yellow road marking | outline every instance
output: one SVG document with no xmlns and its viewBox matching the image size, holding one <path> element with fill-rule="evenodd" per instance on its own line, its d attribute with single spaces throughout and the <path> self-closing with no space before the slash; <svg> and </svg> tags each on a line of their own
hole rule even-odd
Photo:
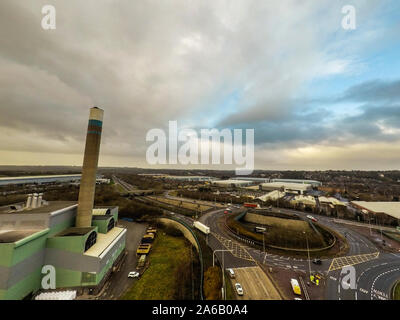
<svg viewBox="0 0 400 320">
<path fill-rule="evenodd" d="M 350 256 L 347 256 L 333 259 L 329 268 L 328 272 L 340 269 L 347 266 L 354 265 L 366 262 L 378 258 L 379 254 L 379 252 L 375 252 L 375 253 L 366 254 Z"/>
<path fill-rule="evenodd" d="M 255 261 L 247 251 L 247 250 L 236 242 L 232 240 L 225 238 L 222 236 L 218 234 L 214 233 L 212 233 L 226 249 L 231 250 L 232 255 L 238 258 L 239 258 L 250 261 L 255 262 Z"/>
</svg>

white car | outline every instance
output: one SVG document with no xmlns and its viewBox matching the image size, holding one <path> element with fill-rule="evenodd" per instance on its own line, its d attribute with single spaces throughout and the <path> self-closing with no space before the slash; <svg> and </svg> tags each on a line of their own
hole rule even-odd
<svg viewBox="0 0 400 320">
<path fill-rule="evenodd" d="M 243 295 L 243 289 L 240 284 L 241 283 L 236 283 L 235 286 L 236 290 L 238 295 L 241 296 Z"/>
<path fill-rule="evenodd" d="M 128 277 L 129 278 L 138 278 L 140 274 L 138 273 L 140 272 L 133 271 L 131 272 L 129 272 Z"/>
</svg>

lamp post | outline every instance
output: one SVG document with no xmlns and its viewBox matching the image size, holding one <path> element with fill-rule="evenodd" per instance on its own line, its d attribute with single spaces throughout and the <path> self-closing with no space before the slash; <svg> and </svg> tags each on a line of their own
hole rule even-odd
<svg viewBox="0 0 400 320">
<path fill-rule="evenodd" d="M 304 236 L 305 235 L 307 247 L 308 258 L 309 270 L 310 276 L 311 274 L 311 268 L 310 255 L 309 251 L 308 238 L 305 231 L 303 231 Z"/>
<path fill-rule="evenodd" d="M 225 275 L 224 260 L 224 252 L 227 251 L 232 252 L 232 250 L 224 249 L 213 250 L 213 266 L 215 265 L 214 254 L 217 252 L 222 252 L 222 267 L 223 289 L 224 295 L 223 299 L 226 300 L 226 293 L 225 282 L 225 278 L 224 273 Z"/>
</svg>

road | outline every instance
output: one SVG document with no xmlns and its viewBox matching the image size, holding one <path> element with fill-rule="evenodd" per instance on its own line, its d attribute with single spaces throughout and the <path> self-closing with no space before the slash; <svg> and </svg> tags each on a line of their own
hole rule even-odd
<svg viewBox="0 0 400 320">
<path fill-rule="evenodd" d="M 235 283 L 240 283 L 243 289 L 243 296 L 237 296 L 238 300 L 280 300 L 281 298 L 278 292 L 270 280 L 261 268 L 257 266 L 255 267 L 233 268 L 235 275 L 235 279 L 230 279 L 232 284 L 233 288 L 235 288 Z"/>
<path fill-rule="evenodd" d="M 345 257 L 340 257 L 332 259 L 322 259 L 322 265 L 313 265 L 306 259 L 278 255 L 253 248 L 250 244 L 242 241 L 224 227 L 220 221 L 224 214 L 224 209 L 216 209 L 201 216 L 199 220 L 210 227 L 211 233 L 208 237 L 208 243 L 212 250 L 230 250 L 225 252 L 217 251 L 216 255 L 219 261 L 224 261 L 224 268 L 234 268 L 253 267 L 260 263 L 266 266 L 294 271 L 307 274 L 310 266 L 312 271 L 316 271 L 326 276 L 325 300 L 361 300 L 390 299 L 391 289 L 395 282 L 400 279 L 400 254 L 387 253 L 380 250 L 365 236 L 350 228 L 352 224 L 345 224 L 340 221 L 336 222 L 334 218 L 316 215 L 320 224 L 332 229 L 347 239 L 349 249 Z M 350 287 L 342 282 L 345 274 L 341 274 L 342 267 L 353 265 L 355 272 L 355 285 Z M 285 213 L 295 213 L 305 220 L 307 213 L 283 208 L 273 208 L 273 210 Z M 193 219 L 175 213 L 175 217 L 179 217 L 189 224 L 193 224 Z M 126 189 L 130 189 L 130 185 L 125 185 Z"/>
<path fill-rule="evenodd" d="M 400 254 L 386 253 L 381 251 L 367 238 L 353 230 L 348 228 L 346 224 L 336 223 L 333 218 L 322 216 L 317 216 L 319 223 L 332 229 L 344 236 L 347 240 L 349 245 L 349 250 L 345 257 L 330 259 L 322 259 L 322 265 L 317 265 L 311 264 L 311 271 L 317 271 L 326 276 L 327 280 L 325 295 L 324 299 L 333 300 L 390 299 L 390 291 L 395 282 L 400 279 Z M 254 259 L 254 262 L 242 259 L 241 263 L 237 262 L 238 256 L 234 257 L 228 252 L 225 253 L 225 264 L 230 267 L 247 266 L 254 265 L 256 261 L 269 266 L 308 273 L 309 263 L 307 259 L 301 259 L 273 254 L 256 249 L 245 243 L 239 241 L 222 226 L 218 222 L 223 215 L 223 210 L 210 212 L 199 219 L 211 228 L 212 233 L 238 244 Z M 340 268 L 336 270 L 329 270 L 335 265 L 340 266 L 353 265 L 356 271 L 355 275 L 356 285 L 354 289 L 342 284 L 343 276 Z M 294 213 L 305 216 L 307 213 L 286 209 L 273 209 L 281 212 Z"/>
</svg>

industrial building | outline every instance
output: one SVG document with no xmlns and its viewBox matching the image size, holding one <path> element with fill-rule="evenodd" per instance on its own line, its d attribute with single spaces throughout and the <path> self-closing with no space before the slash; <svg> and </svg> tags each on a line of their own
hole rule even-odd
<svg viewBox="0 0 400 320">
<path fill-rule="evenodd" d="M 71 174 L 67 175 L 53 175 L 33 176 L 29 176 L 7 177 L 0 177 L 0 186 L 11 185 L 37 184 L 60 183 L 74 183 L 79 184 L 81 178 L 81 174 Z M 110 183 L 110 179 L 105 179 L 98 176 L 96 182 L 99 183 Z"/>
<path fill-rule="evenodd" d="M 251 181 L 241 180 L 218 180 L 216 181 L 212 181 L 212 185 L 219 187 L 228 188 L 246 187 L 255 184 Z"/>
<path fill-rule="evenodd" d="M 311 207 L 315 207 L 316 205 L 316 201 L 314 197 L 313 196 L 299 195 L 295 195 L 290 201 L 291 204 L 294 205 L 302 205 Z"/>
<path fill-rule="evenodd" d="M 115 265 L 121 261 L 125 250 L 126 234 L 126 229 L 117 227 L 118 213 L 118 207 L 93 208 L 93 201 L 96 182 L 96 176 L 101 134 L 103 110 L 95 107 L 90 109 L 90 115 L 86 141 L 83 169 L 78 203 L 61 201 L 49 202 L 44 201 L 41 195 L 29 195 L 25 207 L 0 212 L 0 299 L 28 299 L 43 289 L 42 280 L 47 273 L 42 271 L 50 267 L 55 270 L 55 285 L 57 289 L 72 288 L 82 290 L 96 290 L 100 289 Z"/>
<path fill-rule="evenodd" d="M 258 199 L 264 202 L 269 201 L 276 201 L 284 197 L 285 195 L 285 193 L 278 190 L 274 190 L 270 192 L 261 196 L 260 196 L 255 199 Z"/>
<path fill-rule="evenodd" d="M 0 177 L 0 185 L 12 185 L 35 184 L 49 183 L 62 182 L 78 182 L 81 178 L 81 174 L 72 174 L 68 175 L 52 175 L 34 176 L 30 176 L 8 177 Z"/>
<path fill-rule="evenodd" d="M 389 224 L 393 224 L 397 223 L 400 227 L 400 202 L 379 202 L 357 201 L 352 201 L 351 204 L 356 208 L 361 210 L 361 212 L 368 214 L 369 218 L 373 217 L 378 219 L 381 223 Z"/>
<path fill-rule="evenodd" d="M 233 179 L 237 180 L 250 181 L 256 183 L 263 183 L 270 182 L 270 179 L 268 178 L 251 177 L 236 177 Z"/>
<path fill-rule="evenodd" d="M 210 182 L 216 180 L 217 180 L 217 178 L 206 176 L 179 176 L 165 175 L 167 176 L 163 176 L 163 178 L 173 180 L 181 181 L 185 181 L 192 182 L 192 181 L 199 182 L 203 182 L 207 181 Z"/>
<path fill-rule="evenodd" d="M 264 183 L 259 186 L 260 190 L 267 191 L 280 190 L 286 193 L 299 194 L 303 194 L 309 190 L 313 189 L 312 188 L 311 184 L 287 183 L 289 182 L 271 182 L 269 183 Z"/>
<path fill-rule="evenodd" d="M 308 184 L 314 187 L 322 186 L 322 182 L 314 180 L 293 179 L 272 179 L 271 182 L 289 183 L 302 184 Z"/>
</svg>

